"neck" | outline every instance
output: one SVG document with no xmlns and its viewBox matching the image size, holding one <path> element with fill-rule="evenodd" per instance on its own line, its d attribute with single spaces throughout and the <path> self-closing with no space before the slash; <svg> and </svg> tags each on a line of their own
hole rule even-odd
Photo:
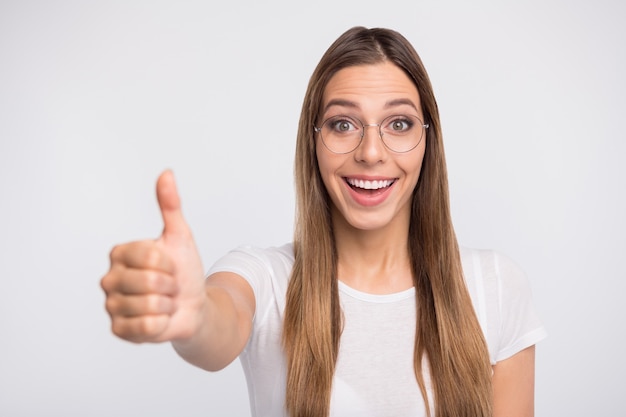
<svg viewBox="0 0 626 417">
<path fill-rule="evenodd" d="M 399 218 L 384 228 L 373 230 L 365 230 L 355 229 L 344 220 L 342 216 L 338 215 L 333 218 L 334 231 L 338 257 L 338 279 L 354 289 L 364 292 L 375 294 L 385 294 L 399 292 L 412 287 L 413 283 L 411 265 L 408 247 L 408 218 Z"/>
</svg>

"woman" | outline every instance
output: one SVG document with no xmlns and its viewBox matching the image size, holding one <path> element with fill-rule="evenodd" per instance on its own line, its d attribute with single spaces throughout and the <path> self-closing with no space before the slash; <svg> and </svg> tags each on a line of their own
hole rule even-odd
<svg viewBox="0 0 626 417">
<path fill-rule="evenodd" d="M 114 334 L 135 342 L 170 342 L 184 359 L 206 370 L 219 370 L 240 356 L 248 384 L 253 416 L 497 416 L 533 416 L 534 403 L 534 345 L 546 333 L 534 314 L 525 278 L 509 260 L 490 251 L 459 250 L 450 217 L 446 171 L 437 106 L 428 77 L 416 52 L 404 37 L 392 30 L 358 28 L 349 29 L 329 47 L 311 78 L 300 118 L 296 156 L 297 219 L 294 242 L 279 248 L 242 247 L 226 255 L 211 268 L 206 279 L 192 235 L 183 218 L 172 174 L 166 171 L 157 181 L 157 195 L 164 222 L 163 235 L 155 241 L 134 242 L 116 247 L 111 251 L 111 269 L 102 280 Z"/>
</svg>

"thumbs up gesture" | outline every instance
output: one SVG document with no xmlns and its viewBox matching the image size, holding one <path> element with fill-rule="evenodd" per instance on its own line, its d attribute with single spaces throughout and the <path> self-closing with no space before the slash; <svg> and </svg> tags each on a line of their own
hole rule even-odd
<svg viewBox="0 0 626 417">
<path fill-rule="evenodd" d="M 110 254 L 111 268 L 101 280 L 101 285 L 106 294 L 106 309 L 111 317 L 113 333 L 122 338 L 134 342 L 157 342 L 183 340 L 192 337 L 198 330 L 202 322 L 202 315 L 206 302 L 202 263 L 190 230 L 182 214 L 180 200 L 172 172 L 166 170 L 157 180 L 157 197 L 164 224 L 162 235 L 155 240 L 138 241 L 119 245 L 113 248 Z"/>
</svg>

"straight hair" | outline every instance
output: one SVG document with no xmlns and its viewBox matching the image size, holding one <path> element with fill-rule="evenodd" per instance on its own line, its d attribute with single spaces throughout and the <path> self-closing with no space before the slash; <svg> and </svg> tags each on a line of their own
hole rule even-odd
<svg viewBox="0 0 626 417">
<path fill-rule="evenodd" d="M 423 360 L 427 361 L 433 392 L 434 417 L 490 417 L 492 413 L 491 367 L 486 343 L 465 285 L 458 246 L 451 220 L 447 174 L 438 109 L 429 78 L 420 58 L 410 43 L 399 33 L 390 29 L 354 27 L 342 34 L 325 53 L 311 76 L 305 96 L 298 128 L 295 162 L 296 218 L 294 237 L 294 265 L 287 292 L 282 341 L 287 361 L 286 409 L 291 417 L 325 417 L 329 416 L 332 384 L 339 348 L 342 327 L 337 278 L 337 254 L 333 231 L 330 199 L 321 178 L 316 155 L 314 126 L 320 116 L 324 91 L 330 79 L 342 68 L 390 62 L 402 69 L 416 85 L 421 102 L 425 123 L 429 124 L 426 135 L 426 147 L 419 180 L 413 193 L 408 246 L 416 297 L 416 323 L 414 353 L 414 370 L 418 385 L 425 402 L 427 416 L 432 417 L 424 377 Z"/>
</svg>

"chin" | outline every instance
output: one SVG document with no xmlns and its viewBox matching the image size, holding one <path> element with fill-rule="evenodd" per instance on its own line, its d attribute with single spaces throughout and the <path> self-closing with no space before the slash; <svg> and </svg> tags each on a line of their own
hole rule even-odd
<svg viewBox="0 0 626 417">
<path fill-rule="evenodd" d="M 354 229 L 365 231 L 374 231 L 383 229 L 391 224 L 391 220 L 387 219 L 382 219 L 378 214 L 373 216 L 369 216 L 349 217 L 345 218 L 344 222 L 349 226 Z"/>
</svg>

